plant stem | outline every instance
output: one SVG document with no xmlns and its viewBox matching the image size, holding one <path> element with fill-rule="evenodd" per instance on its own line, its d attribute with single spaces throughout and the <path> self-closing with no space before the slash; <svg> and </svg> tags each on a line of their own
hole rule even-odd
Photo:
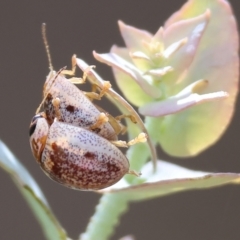
<svg viewBox="0 0 240 240">
<path fill-rule="evenodd" d="M 81 234 L 80 236 L 80 240 L 107 240 L 112 234 L 115 228 L 119 221 L 119 217 L 124 213 L 127 211 L 128 205 L 126 198 L 115 193 L 116 194 L 106 194 L 102 196 L 96 208 L 96 212 L 94 214 L 91 218 L 86 230 L 85 233 Z"/>
</svg>

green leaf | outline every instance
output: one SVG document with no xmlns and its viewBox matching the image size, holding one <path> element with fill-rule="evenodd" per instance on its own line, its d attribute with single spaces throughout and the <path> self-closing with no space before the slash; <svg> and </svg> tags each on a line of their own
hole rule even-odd
<svg viewBox="0 0 240 240">
<path fill-rule="evenodd" d="M 71 240 L 67 236 L 64 229 L 61 226 L 55 217 L 50 208 L 45 197 L 37 184 L 30 174 L 23 166 L 2 141 L 0 141 L 0 166 L 9 174 L 28 203 L 33 212 L 40 224 L 42 228 L 47 239 L 52 240 Z"/>
<path fill-rule="evenodd" d="M 222 101 L 215 101 L 202 104 L 173 115 L 166 116 L 161 124 L 161 130 L 159 134 L 159 141 L 162 147 L 168 154 L 181 157 L 197 155 L 202 151 L 216 142 L 222 135 L 227 128 L 232 118 L 235 108 L 235 101 L 238 93 L 239 67 L 238 47 L 239 43 L 236 21 L 228 1 L 218 0 L 210 0 L 206 1 L 194 0 L 189 0 L 178 12 L 174 13 L 166 23 L 164 28 L 167 28 L 178 21 L 188 19 L 199 15 L 209 9 L 211 13 L 208 25 L 199 44 L 197 53 L 192 63 L 187 72 L 184 80 L 178 84 L 178 88 L 182 89 L 198 79 L 206 79 L 209 83 L 201 94 L 223 91 L 228 93 L 229 97 Z"/>
<path fill-rule="evenodd" d="M 161 197 L 167 195 L 172 194 L 183 191 L 200 189 L 211 188 L 219 186 L 230 183 L 240 183 L 240 174 L 234 173 L 211 173 L 191 170 L 174 164 L 162 161 L 158 161 L 157 171 L 153 173 L 152 164 L 147 163 L 142 170 L 142 177 L 145 178 L 145 183 L 131 186 L 127 184 L 124 180 L 122 180 L 116 184 L 108 188 L 98 191 L 101 193 L 111 193 L 118 194 L 132 201 L 136 201 L 145 200 L 157 197 Z"/>
</svg>

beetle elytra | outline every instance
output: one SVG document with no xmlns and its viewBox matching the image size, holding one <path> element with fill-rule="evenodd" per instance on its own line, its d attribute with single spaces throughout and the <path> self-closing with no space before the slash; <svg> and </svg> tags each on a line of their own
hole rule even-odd
<svg viewBox="0 0 240 240">
<path fill-rule="evenodd" d="M 87 190 L 96 190 L 108 187 L 121 179 L 129 170 L 129 164 L 128 160 L 125 156 L 119 149 L 106 139 L 90 131 L 83 128 L 74 126 L 63 122 L 55 121 L 49 126 L 43 114 L 40 114 L 34 117 L 30 127 L 31 134 L 30 139 L 32 150 L 41 167 L 48 176 L 59 183 L 74 189 Z"/>
</svg>

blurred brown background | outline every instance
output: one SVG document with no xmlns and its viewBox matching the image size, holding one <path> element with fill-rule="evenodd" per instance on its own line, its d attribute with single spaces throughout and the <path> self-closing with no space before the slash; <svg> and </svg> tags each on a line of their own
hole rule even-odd
<svg viewBox="0 0 240 240">
<path fill-rule="evenodd" d="M 101 52 L 107 52 L 113 44 L 123 45 L 117 25 L 117 20 L 121 19 L 128 24 L 154 32 L 162 25 L 169 15 L 178 9 L 186 1 L 182 0 L 146 0 L 116 1 L 104 0 L 100 1 L 62 0 L 25 0 L 21 1 L 3 0 L 0 4 L 0 100 L 0 137 L 12 150 L 36 179 L 44 192 L 54 212 L 71 237 L 76 239 L 79 233 L 84 231 L 89 218 L 93 214 L 94 208 L 98 201 L 99 196 L 90 192 L 73 191 L 59 185 L 50 180 L 45 176 L 36 163 L 31 153 L 28 140 L 28 129 L 30 121 L 41 99 L 42 87 L 48 71 L 48 65 L 40 29 L 42 22 L 46 22 L 52 57 L 55 70 L 68 64 L 70 68 L 70 57 L 75 53 L 89 63 L 97 65 L 97 71 L 103 78 L 113 80 L 112 74 L 109 68 L 95 61 L 92 56 L 92 49 Z M 196 191 L 191 191 L 130 205 L 130 211 L 121 219 L 121 223 L 112 239 L 117 239 L 129 233 L 134 234 L 138 240 L 204 240 L 240 240 L 240 186 L 226 186 L 212 190 Z M 0 170 L 0 240 L 30 239 L 39 240 L 45 239 L 39 226 L 26 203 L 6 173 Z M 195 169 L 218 172 L 240 172 L 239 122 L 240 114 L 238 101 L 236 114 L 229 128 L 222 139 L 213 147 L 193 159 L 182 160 L 172 158 L 159 151 L 159 157 Z M 240 0 L 231 0 L 233 8 L 239 22 L 240 16 Z"/>
</svg>

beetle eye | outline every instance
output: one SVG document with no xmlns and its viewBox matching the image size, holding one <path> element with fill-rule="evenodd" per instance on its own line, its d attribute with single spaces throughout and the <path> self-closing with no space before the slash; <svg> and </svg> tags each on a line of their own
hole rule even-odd
<svg viewBox="0 0 240 240">
<path fill-rule="evenodd" d="M 38 115 L 35 115 L 32 119 L 29 130 L 29 134 L 30 138 L 31 136 L 34 132 L 36 127 L 37 121 L 36 120 L 43 117 L 43 115 L 42 117 L 39 113 Z"/>
<path fill-rule="evenodd" d="M 32 124 L 31 123 L 29 130 L 29 135 L 31 138 L 31 136 L 35 130 L 36 126 L 36 122 Z"/>
</svg>

